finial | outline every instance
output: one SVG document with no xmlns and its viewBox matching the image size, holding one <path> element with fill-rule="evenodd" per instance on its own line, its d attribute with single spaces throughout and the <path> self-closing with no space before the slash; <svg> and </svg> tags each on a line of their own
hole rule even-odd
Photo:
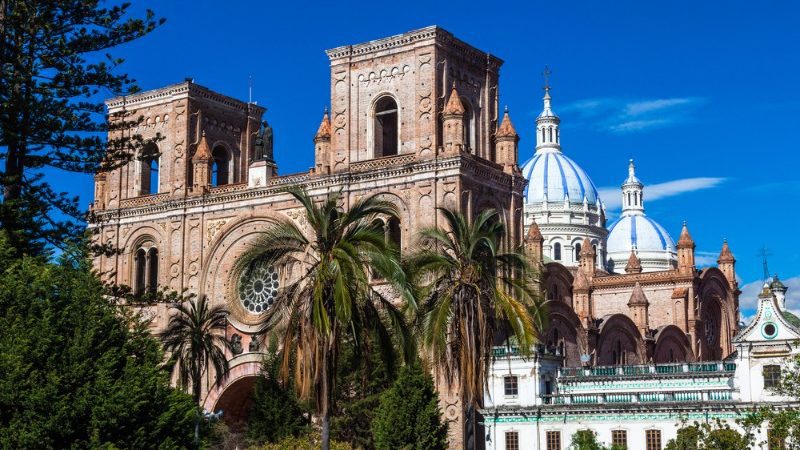
<svg viewBox="0 0 800 450">
<path fill-rule="evenodd" d="M 549 82 L 549 78 L 552 73 L 552 72 L 549 68 L 549 66 L 545 65 L 543 73 L 544 83 L 544 89 L 546 93 L 549 93 L 550 87 Z"/>
<path fill-rule="evenodd" d="M 205 137 L 206 136 L 206 132 L 204 129 L 202 132 L 202 137 Z"/>
<path fill-rule="evenodd" d="M 453 80 L 452 87 L 452 89 L 456 89 L 456 82 L 457 81 Z"/>
<path fill-rule="evenodd" d="M 504 113 L 508 113 L 509 110 L 508 105 L 505 105 L 504 109 Z"/>
<path fill-rule="evenodd" d="M 327 105 L 325 106 L 324 107 L 323 114 L 326 115 L 328 114 L 328 109 Z"/>
</svg>

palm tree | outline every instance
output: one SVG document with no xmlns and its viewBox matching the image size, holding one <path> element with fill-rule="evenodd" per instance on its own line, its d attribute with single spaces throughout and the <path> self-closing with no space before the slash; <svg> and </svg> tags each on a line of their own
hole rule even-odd
<svg viewBox="0 0 800 450">
<path fill-rule="evenodd" d="M 221 383 L 228 371 L 228 362 L 224 351 L 231 346 L 225 335 L 228 311 L 221 305 L 210 307 L 205 296 L 173 306 L 176 311 L 170 318 L 167 328 L 159 335 L 165 350 L 170 356 L 169 362 L 173 371 L 177 370 L 178 381 L 182 389 L 187 390 L 191 385 L 191 393 L 196 403 L 200 402 L 202 382 L 202 377 L 209 367 L 213 368 L 217 384 Z"/>
<path fill-rule="evenodd" d="M 302 204 L 308 227 L 307 234 L 291 220 L 280 220 L 269 226 L 240 260 L 236 270 L 244 270 L 252 264 L 266 264 L 286 271 L 289 282 L 278 294 L 265 316 L 264 328 L 280 330 L 282 350 L 281 377 L 286 381 L 291 366 L 294 371 L 293 380 L 302 399 L 315 399 L 315 408 L 322 421 L 322 449 L 329 449 L 332 397 L 339 354 L 344 341 L 350 341 L 356 351 L 368 353 L 374 348 L 380 351 L 390 367 L 395 364 L 398 348 L 407 360 L 414 356 L 412 341 L 401 311 L 391 300 L 375 290 L 370 280 L 378 277 L 393 286 L 395 292 L 413 308 L 414 301 L 405 279 L 397 248 L 387 240 L 380 219 L 398 215 L 394 204 L 372 196 L 356 201 L 347 211 L 337 206 L 342 196 L 338 193 L 329 195 L 318 204 L 303 190 L 293 189 L 288 192 Z"/>
<path fill-rule="evenodd" d="M 532 273 L 523 255 L 513 252 L 503 253 L 500 248 L 505 231 L 497 213 L 492 210 L 482 211 L 471 224 L 461 213 L 448 209 L 439 209 L 445 219 L 446 229 L 431 227 L 421 231 L 421 247 L 406 260 L 408 276 L 418 290 L 416 294 L 419 303 L 417 326 L 420 331 L 424 361 L 434 367 L 437 378 L 441 376 L 452 387 L 454 382 L 458 383 L 458 392 L 467 411 L 467 421 L 475 423 L 474 411 L 482 406 L 493 345 L 497 336 L 513 334 L 522 351 L 530 352 L 542 323 L 541 302 L 534 287 Z M 474 427 L 467 425 L 467 444 L 474 440 Z"/>
</svg>

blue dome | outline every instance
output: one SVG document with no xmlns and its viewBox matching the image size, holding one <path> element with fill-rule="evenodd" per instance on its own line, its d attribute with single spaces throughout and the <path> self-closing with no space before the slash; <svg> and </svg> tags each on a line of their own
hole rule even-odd
<svg viewBox="0 0 800 450">
<path fill-rule="evenodd" d="M 636 248 L 640 252 L 659 252 L 676 253 L 675 243 L 666 230 L 658 223 L 643 214 L 624 214 L 610 225 L 607 243 L 607 250 L 609 254 L 617 254 L 626 260 L 632 248 Z"/>
<path fill-rule="evenodd" d="M 571 203 L 582 203 L 585 197 L 589 205 L 598 205 L 599 197 L 596 187 L 583 169 L 572 160 L 559 151 L 539 151 L 530 159 L 523 164 L 522 169 L 523 176 L 529 181 L 524 193 L 526 204 L 539 203 L 545 201 L 553 203 L 563 203 L 566 195 Z"/>
</svg>

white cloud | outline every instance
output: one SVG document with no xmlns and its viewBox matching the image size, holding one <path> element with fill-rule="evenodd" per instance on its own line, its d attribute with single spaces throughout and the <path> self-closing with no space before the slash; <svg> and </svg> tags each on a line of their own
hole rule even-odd
<svg viewBox="0 0 800 450">
<path fill-rule="evenodd" d="M 751 318 L 755 313 L 757 305 L 757 297 L 763 286 L 764 280 L 756 280 L 740 286 L 741 293 L 739 299 L 741 315 L 746 318 Z M 788 288 L 786 295 L 786 308 L 795 314 L 800 316 L 800 275 L 781 280 L 784 285 Z"/>
<path fill-rule="evenodd" d="M 697 99 L 691 98 L 670 98 L 666 99 L 660 99 L 635 102 L 627 104 L 625 111 L 630 116 L 636 116 L 656 111 L 672 108 L 678 106 L 691 104 L 697 101 Z"/>
<path fill-rule="evenodd" d="M 711 177 L 697 177 L 693 178 L 687 178 L 649 185 L 645 186 L 645 193 L 644 198 L 645 202 L 657 200 L 682 194 L 688 192 L 692 192 L 705 189 L 713 188 L 724 182 L 727 178 Z M 614 210 L 620 207 L 622 201 L 620 187 L 603 187 L 598 190 L 600 197 L 608 210 Z"/>
<path fill-rule="evenodd" d="M 701 267 L 706 267 L 713 266 L 717 264 L 717 260 L 719 256 L 719 252 L 695 251 L 695 262 L 696 266 Z"/>
<path fill-rule="evenodd" d="M 628 133 L 663 127 L 679 123 L 693 120 L 693 113 L 696 107 L 704 103 L 705 99 L 697 97 L 675 97 L 673 98 L 647 99 L 632 100 L 619 98 L 586 99 L 573 102 L 560 109 L 564 112 L 575 112 L 579 118 L 578 122 L 583 121 L 603 130 L 615 133 Z"/>
</svg>

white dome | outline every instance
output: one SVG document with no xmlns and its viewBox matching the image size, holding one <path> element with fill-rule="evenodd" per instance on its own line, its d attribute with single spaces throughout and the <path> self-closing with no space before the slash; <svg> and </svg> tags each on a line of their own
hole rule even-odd
<svg viewBox="0 0 800 450">
<path fill-rule="evenodd" d="M 622 185 L 623 207 L 621 216 L 609 226 L 609 231 L 607 242 L 608 270 L 623 274 L 632 250 L 636 253 L 641 263 L 643 271 L 667 270 L 675 267 L 677 260 L 677 254 L 675 242 L 664 228 L 644 213 L 643 195 L 644 187 L 635 175 L 632 159 L 629 165 L 629 176 Z"/>
<path fill-rule="evenodd" d="M 529 181 L 524 194 L 526 204 L 540 203 L 542 202 L 563 203 L 566 197 L 569 202 L 582 204 L 585 198 L 589 205 L 597 206 L 599 202 L 599 197 L 596 187 L 583 169 L 572 160 L 559 151 L 548 149 L 539 151 L 530 159 L 523 164 L 522 169 L 523 176 Z"/>
</svg>

